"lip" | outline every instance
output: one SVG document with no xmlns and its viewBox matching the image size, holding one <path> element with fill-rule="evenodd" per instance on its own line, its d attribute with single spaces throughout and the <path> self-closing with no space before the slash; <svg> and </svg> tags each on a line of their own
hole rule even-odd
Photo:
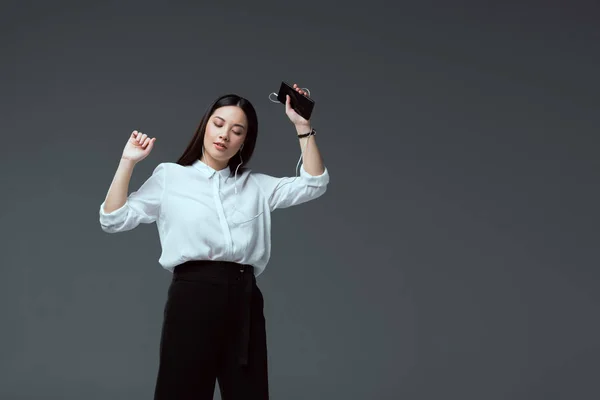
<svg viewBox="0 0 600 400">
<path fill-rule="evenodd" d="M 225 151 L 227 148 L 226 146 L 221 143 L 215 142 L 214 145 L 217 150 L 221 151 Z"/>
</svg>

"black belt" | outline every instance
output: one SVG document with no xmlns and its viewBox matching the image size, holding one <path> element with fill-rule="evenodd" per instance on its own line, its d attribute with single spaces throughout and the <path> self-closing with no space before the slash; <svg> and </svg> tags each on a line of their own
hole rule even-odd
<svg viewBox="0 0 600 400">
<path fill-rule="evenodd" d="M 240 311 L 242 326 L 242 331 L 240 336 L 239 351 L 239 361 L 241 365 L 248 365 L 248 359 L 251 315 L 251 306 L 253 287 L 255 281 L 254 270 L 253 266 L 233 262 L 221 261 L 193 260 L 179 265 L 173 270 L 174 277 L 181 276 L 188 278 L 209 278 L 216 279 L 224 283 L 235 282 L 241 282 L 242 298 L 240 304 Z"/>
</svg>

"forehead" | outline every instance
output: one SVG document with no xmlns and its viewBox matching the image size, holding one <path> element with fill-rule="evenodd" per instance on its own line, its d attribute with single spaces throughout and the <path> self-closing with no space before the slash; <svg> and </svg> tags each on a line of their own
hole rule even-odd
<svg viewBox="0 0 600 400">
<path fill-rule="evenodd" d="M 240 107 L 234 106 L 225 106 L 216 109 L 213 113 L 213 117 L 219 117 L 223 119 L 228 122 L 233 123 L 245 124 L 246 118 L 244 111 Z"/>
</svg>

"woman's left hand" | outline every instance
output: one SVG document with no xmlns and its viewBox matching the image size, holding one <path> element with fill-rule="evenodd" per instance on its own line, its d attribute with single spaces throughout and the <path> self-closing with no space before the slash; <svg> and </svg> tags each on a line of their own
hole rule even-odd
<svg viewBox="0 0 600 400">
<path fill-rule="evenodd" d="M 298 114 L 291 106 L 291 101 L 289 95 L 286 95 L 286 114 L 292 123 L 297 126 L 310 126 L 310 121 L 305 119 Z M 293 87 L 297 92 L 308 97 L 307 92 L 299 88 L 297 84 L 294 84 Z"/>
</svg>

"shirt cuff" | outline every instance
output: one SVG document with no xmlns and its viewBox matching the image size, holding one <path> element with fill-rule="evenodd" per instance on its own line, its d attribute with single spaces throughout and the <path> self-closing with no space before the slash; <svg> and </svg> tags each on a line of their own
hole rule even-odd
<svg viewBox="0 0 600 400">
<path fill-rule="evenodd" d="M 103 202 L 100 207 L 99 213 L 101 218 L 103 222 L 111 223 L 118 222 L 122 221 L 125 217 L 127 213 L 127 202 L 119 208 L 109 213 L 105 212 L 104 209 L 105 202 Z"/>
<path fill-rule="evenodd" d="M 302 164 L 300 170 L 300 175 L 307 183 L 310 186 L 322 187 L 328 184 L 330 179 L 328 171 L 326 167 L 324 167 L 324 172 L 320 175 L 313 176 L 308 173 L 304 168 L 304 164 Z"/>
</svg>

